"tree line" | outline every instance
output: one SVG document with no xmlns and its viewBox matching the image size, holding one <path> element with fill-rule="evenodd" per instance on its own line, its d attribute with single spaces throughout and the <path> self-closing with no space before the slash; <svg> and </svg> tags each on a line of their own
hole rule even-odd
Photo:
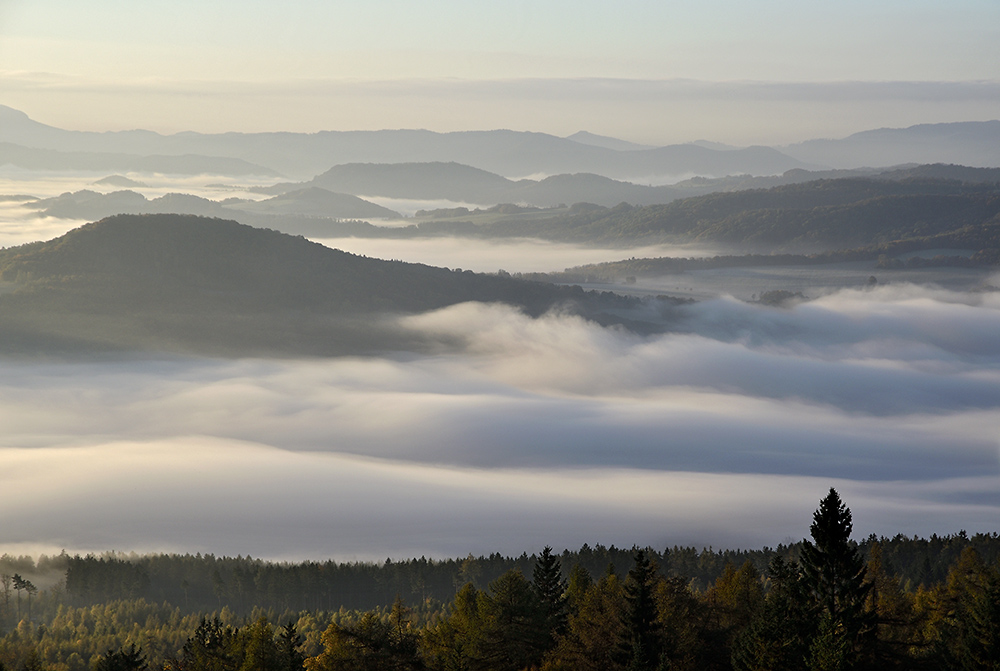
<svg viewBox="0 0 1000 671">
<path fill-rule="evenodd" d="M 422 558 L 379 562 L 325 562 L 276 563 L 250 557 L 219 557 L 210 554 L 108 555 L 63 556 L 46 559 L 44 566 L 50 576 L 57 570 L 65 577 L 60 602 L 79 607 L 119 600 L 142 599 L 154 603 L 169 602 L 186 613 L 211 612 L 225 607 L 239 615 L 247 615 L 255 608 L 277 611 L 335 611 L 341 608 L 365 610 L 390 605 L 397 595 L 410 604 L 448 601 L 468 582 L 481 589 L 514 568 L 529 576 L 539 556 L 535 554 L 512 557 L 495 554 L 439 560 Z M 930 588 L 945 581 L 949 571 L 965 548 L 974 548 L 988 564 L 1000 561 L 1000 534 L 968 534 L 964 531 L 925 539 L 900 535 L 890 538 L 870 536 L 856 545 L 866 559 L 878 547 L 888 571 L 897 576 L 904 591 L 913 592 L 920 586 Z M 722 576 L 728 565 L 740 566 L 749 561 L 759 573 L 764 573 L 775 557 L 794 562 L 802 554 L 803 542 L 751 550 L 716 549 L 674 546 L 646 552 L 665 577 L 683 578 L 695 592 L 702 592 Z M 564 550 L 557 556 L 564 567 L 580 566 L 594 576 L 601 576 L 611 564 L 619 575 L 627 571 L 634 557 L 632 549 L 586 544 L 576 551 Z M 34 576 L 29 558 L 8 571 L 0 557 L 0 572 Z M 0 613 L 0 626 L 14 624 L 11 611 Z M 0 611 L 4 604 L 4 592 L 0 590 Z"/>
<path fill-rule="evenodd" d="M 536 555 L 342 565 L 373 577 L 382 597 L 409 579 L 410 592 L 399 591 L 375 606 L 319 610 L 266 607 L 190 609 L 126 594 L 106 603 L 83 604 L 69 585 L 75 570 L 122 578 L 116 589 L 151 590 L 161 578 L 144 560 L 169 560 L 169 566 L 213 566 L 217 606 L 228 593 L 223 572 L 254 565 L 287 572 L 316 564 L 275 565 L 248 558 L 180 557 L 60 557 L 66 564 L 66 590 L 49 589 L 39 595 L 34 621 L 26 616 L 0 638 L 0 663 L 7 669 L 58 671 L 338 671 L 342 669 L 402 669 L 500 671 L 727 669 L 995 669 L 1000 656 L 1000 536 L 993 534 L 851 541 L 852 513 L 832 489 L 814 514 L 809 541 L 754 552 L 591 548 L 557 554 L 547 547 Z M 428 592 L 447 575 L 450 581 L 449 597 L 439 600 Z M 413 566 L 428 568 L 423 586 L 412 583 Z"/>
</svg>

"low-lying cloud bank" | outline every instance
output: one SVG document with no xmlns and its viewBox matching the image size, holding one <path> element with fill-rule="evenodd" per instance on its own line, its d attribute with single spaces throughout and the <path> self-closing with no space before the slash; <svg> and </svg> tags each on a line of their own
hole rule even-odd
<svg viewBox="0 0 1000 671">
<path fill-rule="evenodd" d="M 1000 300 L 996 293 L 964 294 L 911 285 L 839 292 L 785 311 L 723 299 L 686 306 L 670 316 L 676 329 L 648 339 L 560 314 L 532 320 L 502 306 L 467 304 L 401 320 L 401 326 L 442 341 L 441 355 L 299 361 L 172 359 L 83 363 L 0 362 L 0 503 L 7 512 L 4 547 L 195 551 L 289 558 L 325 556 L 371 558 L 529 550 L 544 543 L 575 548 L 584 542 L 761 546 L 804 537 L 814 505 L 830 486 L 837 486 L 855 513 L 858 533 L 923 534 L 994 529 L 1000 514 Z"/>
</svg>

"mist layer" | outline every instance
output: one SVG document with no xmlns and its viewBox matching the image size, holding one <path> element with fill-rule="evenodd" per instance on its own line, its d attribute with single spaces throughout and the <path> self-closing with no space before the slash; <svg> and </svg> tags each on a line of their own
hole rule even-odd
<svg viewBox="0 0 1000 671">
<path fill-rule="evenodd" d="M 841 291 L 791 309 L 768 308 L 723 298 L 681 308 L 668 334 L 645 338 L 557 313 L 533 320 L 501 305 L 467 304 L 400 320 L 400 325 L 441 343 L 438 354 L 298 361 L 189 359 L 123 360 L 82 363 L 1 362 L 0 367 L 0 503 L 8 513 L 4 549 L 205 551 L 279 558 L 377 558 L 527 550 L 543 544 L 574 547 L 586 542 L 760 547 L 805 536 L 812 507 L 829 486 L 837 486 L 855 512 L 857 533 L 920 534 L 991 530 L 1000 512 L 1000 299 L 996 293 L 967 294 L 902 284 L 869 291 Z"/>
</svg>

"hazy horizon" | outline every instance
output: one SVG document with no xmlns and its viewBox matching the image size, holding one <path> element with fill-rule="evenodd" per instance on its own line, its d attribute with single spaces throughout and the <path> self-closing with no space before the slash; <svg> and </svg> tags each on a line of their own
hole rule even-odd
<svg viewBox="0 0 1000 671">
<path fill-rule="evenodd" d="M 22 110 L 42 123 L 78 130 L 148 129 L 160 132 L 262 132 L 423 128 L 440 131 L 506 128 L 566 136 L 582 130 L 644 144 L 663 145 L 702 139 L 738 145 L 780 145 L 815 138 L 834 138 L 873 128 L 996 118 L 1000 92 L 999 8 L 994 3 L 970 0 L 942 5 L 930 2 L 839 3 L 831 6 L 774 1 L 750 4 L 721 0 L 694 6 L 631 1 L 613 7 L 592 1 L 568 7 L 556 1 L 475 8 L 450 0 L 411 5 L 390 1 L 328 4 L 313 0 L 284 3 L 258 2 L 251 11 L 232 0 L 205 3 L 152 1 L 132 6 L 102 0 L 81 5 L 63 0 L 3 0 L 0 9 L 0 102 Z"/>
</svg>

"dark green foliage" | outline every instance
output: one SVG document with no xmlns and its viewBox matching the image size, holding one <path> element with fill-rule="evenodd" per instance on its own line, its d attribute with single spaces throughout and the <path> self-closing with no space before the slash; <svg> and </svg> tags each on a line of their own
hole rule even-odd
<svg viewBox="0 0 1000 671">
<path fill-rule="evenodd" d="M 176 671 L 297 671 L 306 659 L 335 668 L 426 668 L 440 671 L 541 668 L 547 671 L 618 671 L 629 668 L 774 670 L 845 668 L 889 670 L 987 669 L 996 649 L 1000 536 L 993 534 L 849 541 L 850 513 L 838 497 L 827 497 L 816 513 L 811 545 L 829 559 L 843 542 L 867 563 L 861 621 L 872 624 L 869 636 L 850 636 L 843 606 L 835 619 L 794 559 L 805 552 L 801 544 L 757 551 L 719 551 L 677 547 L 661 552 L 585 546 L 578 551 L 504 557 L 498 554 L 440 561 L 274 564 L 251 559 L 204 556 L 63 557 L 57 562 L 0 558 L 1 569 L 10 571 L 10 608 L 14 610 L 13 572 L 24 582 L 40 581 L 39 565 L 65 568 L 79 562 L 77 575 L 116 592 L 129 576 L 146 575 L 146 594 L 161 602 L 190 600 L 186 609 L 134 600 L 100 603 L 96 586 L 82 593 L 41 590 L 35 598 L 35 623 L 6 621 L 0 641 L 0 661 L 12 670 L 34 665 L 49 671 L 87 671 L 114 650 L 142 650 L 153 670 L 165 664 Z M 564 634 L 552 637 L 543 593 L 559 594 L 562 566 L 573 566 L 565 591 L 569 613 Z M 318 662 L 326 647 L 320 636 L 333 625 L 331 653 Z M 763 602 L 758 566 L 770 560 Z M 191 609 L 210 612 L 221 604 L 223 609 L 202 618 L 184 614 Z M 487 588 L 467 584 L 455 593 L 463 577 Z M 842 594 L 834 604 L 855 603 Z M 290 623 L 275 632 L 272 621 Z M 436 594 L 452 595 L 446 606 Z"/>
<path fill-rule="evenodd" d="M 410 604 L 452 601 L 456 590 L 474 572 L 478 585 L 485 586 L 513 568 L 532 574 L 537 556 L 506 557 L 496 553 L 486 556 L 438 560 L 422 558 L 379 563 L 310 561 L 294 564 L 277 564 L 247 557 L 218 557 L 211 555 L 150 555 L 126 559 L 119 556 L 64 557 L 60 562 L 66 572 L 68 603 L 80 606 L 114 601 L 124 593 L 158 603 L 167 602 L 187 613 L 211 612 L 219 608 L 213 577 L 218 570 L 223 584 L 222 605 L 239 615 L 249 615 L 254 607 L 282 611 L 357 609 L 364 610 L 389 606 L 398 594 Z M 875 542 L 879 544 L 884 565 L 891 568 L 904 592 L 943 583 L 964 548 L 974 548 L 986 563 L 1000 562 L 1000 534 L 962 534 L 948 536 L 873 538 L 859 542 L 858 551 L 865 557 Z M 757 550 L 719 550 L 677 546 L 658 552 L 646 549 L 647 555 L 660 566 L 664 575 L 685 577 L 696 591 L 705 589 L 724 575 L 727 565 L 742 566 L 748 561 L 759 571 L 766 571 L 772 558 L 795 559 L 800 555 L 801 543 Z M 577 551 L 564 551 L 559 562 L 572 567 L 568 592 L 573 595 L 573 574 L 586 583 L 584 576 L 603 576 L 610 564 L 623 576 L 634 561 L 629 549 L 586 544 Z M 9 606 L 13 619 L 16 595 L 11 591 Z M 22 574 L 33 569 L 25 564 Z"/>
<path fill-rule="evenodd" d="M 624 584 L 624 595 L 626 608 L 621 621 L 624 629 L 623 654 L 626 661 L 625 666 L 630 671 L 651 671 L 659 666 L 661 652 L 659 624 L 657 620 L 657 610 L 654 594 L 660 579 L 656 565 L 650 561 L 644 549 L 636 549 L 634 556 L 634 565 L 630 570 Z"/>
<path fill-rule="evenodd" d="M 733 667 L 739 671 L 794 671 L 802 668 L 807 650 L 806 643 L 808 632 L 812 625 L 798 581 L 799 571 L 797 564 L 785 562 L 781 557 L 775 557 L 769 566 L 768 575 L 771 587 L 761 608 L 745 629 L 738 633 L 733 644 L 732 661 Z"/>
<path fill-rule="evenodd" d="M 810 530 L 813 541 L 803 542 L 801 561 L 801 585 L 810 610 L 819 624 L 819 629 L 813 641 L 812 657 L 817 669 L 854 668 L 859 660 L 869 653 L 873 641 L 874 617 L 866 608 L 866 601 L 872 585 L 866 581 L 866 567 L 863 557 L 849 539 L 853 528 L 851 512 L 841 500 L 835 489 L 831 489 L 815 513 Z"/>
<path fill-rule="evenodd" d="M 944 636 L 942 642 L 953 667 L 965 671 L 993 671 L 1000 668 L 1000 565 L 986 565 L 975 550 L 967 549 L 949 573 L 945 606 L 947 610 L 944 625 Z"/>
<path fill-rule="evenodd" d="M 282 671 L 301 671 L 306 656 L 300 651 L 304 639 L 298 632 L 294 621 L 290 620 L 279 630 L 277 649 L 278 668 Z"/>
<path fill-rule="evenodd" d="M 1000 576 L 994 570 L 987 580 L 982 591 L 970 595 L 964 610 L 965 625 L 960 647 L 960 661 L 964 671 L 995 671 L 1000 669 Z"/>
<path fill-rule="evenodd" d="M 41 658 L 36 649 L 32 649 L 28 654 L 21 667 L 21 671 L 44 671 L 44 667 Z"/>
<path fill-rule="evenodd" d="M 533 571 L 533 578 L 532 585 L 545 610 L 546 624 L 551 636 L 555 636 L 564 632 L 567 619 L 567 610 L 566 595 L 567 585 L 562 576 L 562 569 L 560 560 L 553 554 L 551 546 L 546 546 L 536 561 Z"/>
<path fill-rule="evenodd" d="M 241 630 L 240 637 L 242 662 L 239 667 L 240 671 L 283 671 L 287 665 L 287 660 L 282 660 L 279 655 L 280 649 L 275 640 L 275 634 L 273 626 L 269 623 L 266 617 L 261 616 Z"/>
<path fill-rule="evenodd" d="M 566 590 L 566 598 L 568 609 L 571 613 L 577 611 L 588 590 L 593 586 L 594 582 L 589 572 L 581 564 L 574 564 L 570 574 Z"/>
<path fill-rule="evenodd" d="M 147 568 L 137 563 L 109 556 L 99 561 L 88 561 L 77 558 L 70 559 L 66 572 L 66 590 L 84 602 L 92 600 L 99 600 L 103 601 L 125 599 L 133 599 L 146 594 L 150 585 L 150 580 Z"/>
<path fill-rule="evenodd" d="M 238 630 L 224 624 L 216 617 L 210 620 L 203 617 L 197 629 L 184 645 L 180 658 L 176 663 L 177 671 L 238 671 L 242 662 L 237 648 Z"/>
<path fill-rule="evenodd" d="M 539 665 L 543 655 L 550 645 L 548 622 L 549 609 L 520 571 L 512 569 L 490 584 L 488 593 L 480 595 L 478 602 L 482 628 L 477 650 L 481 668 L 499 671 L 514 671 Z"/>
<path fill-rule="evenodd" d="M 203 618 L 195 631 L 184 644 L 179 659 L 169 659 L 166 666 L 177 671 L 301 671 L 305 658 L 300 650 L 301 640 L 294 624 L 288 623 L 278 637 L 266 616 L 261 615 L 241 628 L 225 624 L 219 617 Z"/>
<path fill-rule="evenodd" d="M 622 668 L 623 660 L 621 645 L 625 637 L 624 615 L 626 607 L 622 582 L 613 574 L 607 574 L 595 583 L 590 583 L 578 600 L 573 613 L 569 616 L 567 632 L 559 641 L 545 668 L 562 671 L 614 671 Z"/>
<path fill-rule="evenodd" d="M 667 668 L 678 671 L 700 671 L 717 668 L 725 668 L 729 658 L 725 631 L 708 615 L 712 611 L 700 597 L 692 592 L 686 579 L 677 576 L 658 580 L 655 593 L 659 642 L 659 655 L 657 668 Z"/>
<path fill-rule="evenodd" d="M 877 603 L 874 607 L 869 597 L 875 583 L 866 580 L 866 566 L 862 555 L 849 538 L 853 527 L 851 513 L 832 487 L 814 514 L 810 532 L 813 540 L 802 542 L 800 566 L 787 564 L 779 556 L 771 562 L 770 575 L 773 586 L 759 612 L 734 640 L 732 656 L 734 668 L 749 671 L 808 668 L 817 671 L 841 671 L 863 667 L 877 656 Z"/>
<path fill-rule="evenodd" d="M 324 651 L 315 657 L 306 661 L 306 671 L 405 671 L 421 669 L 423 665 L 417 654 L 417 636 L 408 629 L 384 620 L 371 612 L 362 615 L 356 623 L 349 625 L 331 624 L 323 635 Z"/>
<path fill-rule="evenodd" d="M 482 626 L 478 607 L 479 593 L 473 584 L 467 582 L 456 594 L 452 603 L 450 617 L 425 630 L 421 646 L 424 660 L 428 668 L 440 671 L 462 671 L 472 668 L 474 662 L 477 658 L 477 648 Z"/>
<path fill-rule="evenodd" d="M 855 667 L 855 657 L 849 634 L 839 619 L 828 613 L 823 613 L 815 633 L 810 643 L 807 667 L 810 671 L 845 671 Z"/>
<path fill-rule="evenodd" d="M 110 649 L 94 664 L 93 671 L 145 671 L 148 667 L 147 661 L 141 651 L 133 643 L 126 648 Z"/>
</svg>

